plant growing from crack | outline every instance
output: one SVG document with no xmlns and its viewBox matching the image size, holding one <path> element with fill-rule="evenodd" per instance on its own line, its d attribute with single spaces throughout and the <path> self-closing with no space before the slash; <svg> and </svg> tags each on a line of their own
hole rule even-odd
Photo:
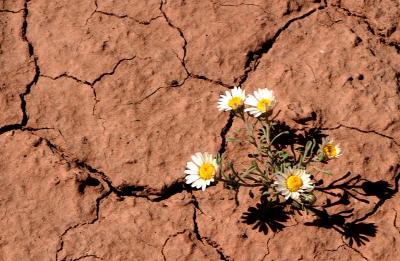
<svg viewBox="0 0 400 261">
<path fill-rule="evenodd" d="M 391 169 L 396 173 L 394 187 L 385 181 L 370 181 L 359 175 L 354 176 L 349 172 L 327 185 L 323 186 L 324 180 L 318 177 L 321 173 L 330 175 L 330 172 L 316 167 L 342 155 L 338 144 L 323 135 L 318 128 L 300 131 L 292 129 L 284 123 L 277 121 L 273 111 L 276 103 L 275 97 L 272 91 L 267 89 L 259 89 L 251 95 L 246 96 L 245 91 L 237 86 L 221 95 L 217 106 L 220 111 L 228 111 L 232 119 L 237 118 L 242 126 L 234 131 L 235 136 L 226 138 L 226 142 L 239 143 L 239 150 L 251 148 L 247 165 L 242 164 L 238 166 L 237 157 L 232 159 L 225 153 L 214 156 L 208 152 L 192 154 L 192 160 L 186 164 L 186 183 L 196 188 L 204 190 L 214 181 L 223 183 L 226 188 L 238 191 L 240 187 L 260 188 L 260 202 L 255 207 L 251 207 L 241 216 L 243 222 L 266 234 L 270 230 L 274 232 L 282 230 L 291 213 L 298 210 L 305 210 L 314 214 L 315 220 L 303 224 L 309 226 L 316 226 L 334 230 L 342 235 L 342 240 L 347 240 L 350 248 L 355 243 L 359 246 L 369 241 L 368 237 L 374 237 L 377 231 L 376 224 L 363 222 L 369 217 L 378 211 L 379 207 L 399 190 L 400 164 Z M 368 205 L 370 196 L 378 197 L 379 201 L 374 205 L 371 211 L 360 217 L 352 220 L 354 208 L 348 208 L 344 210 L 332 211 L 331 207 L 339 205 L 348 205 L 351 198 Z M 315 204 L 316 198 L 321 192 L 327 196 L 325 204 Z"/>
<path fill-rule="evenodd" d="M 289 148 L 280 145 L 280 141 L 285 139 L 289 132 L 285 130 L 281 131 L 279 122 L 273 118 L 273 109 L 276 103 L 276 99 L 272 91 L 267 89 L 259 89 L 251 95 L 246 96 L 245 91 L 239 87 L 235 87 L 221 96 L 218 102 L 218 110 L 223 111 L 229 111 L 231 115 L 241 120 L 244 127 L 234 131 L 238 133 L 244 133 L 245 138 L 227 138 L 227 142 L 237 142 L 241 144 L 249 144 L 254 150 L 248 155 L 251 159 L 249 166 L 238 172 L 233 161 L 219 154 L 215 157 L 207 152 L 194 154 L 191 161 L 186 164 L 186 183 L 204 191 L 208 185 L 215 181 L 223 182 L 226 188 L 237 190 L 241 187 L 261 187 L 262 197 L 267 198 L 267 202 L 278 202 L 283 198 L 297 208 L 303 209 L 314 204 L 316 198 L 313 192 L 316 186 L 313 177 L 320 173 L 330 174 L 312 165 L 317 162 L 325 162 L 341 155 L 341 150 L 338 144 L 329 139 L 323 139 L 320 143 L 311 135 L 304 137 L 304 144 Z"/>
</svg>

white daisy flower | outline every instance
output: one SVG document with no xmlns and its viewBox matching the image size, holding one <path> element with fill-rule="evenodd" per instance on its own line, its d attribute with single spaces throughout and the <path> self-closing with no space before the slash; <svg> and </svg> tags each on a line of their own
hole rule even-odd
<svg viewBox="0 0 400 261">
<path fill-rule="evenodd" d="M 324 138 L 322 141 L 321 150 L 325 158 L 330 159 L 337 158 L 342 155 L 341 153 L 341 149 L 339 145 L 340 144 L 335 144 L 333 140 L 328 138 Z"/>
<path fill-rule="evenodd" d="M 277 173 L 277 179 L 274 183 L 276 191 L 283 195 L 287 201 L 290 197 L 291 198 L 297 201 L 300 201 L 300 196 L 305 194 L 311 191 L 315 188 L 314 187 L 311 181 L 310 176 L 305 170 L 301 169 L 292 168 L 288 168 L 282 173 Z"/>
<path fill-rule="evenodd" d="M 210 183 L 214 181 L 214 177 L 218 170 L 218 165 L 216 160 L 212 154 L 206 153 L 202 153 L 198 152 L 191 156 L 192 160 L 193 161 L 187 162 L 185 173 L 188 175 L 185 178 L 187 184 L 191 184 L 192 187 L 201 188 L 204 192 L 206 186 L 210 185 Z"/>
<path fill-rule="evenodd" d="M 218 106 L 217 106 L 220 111 L 226 111 L 235 110 L 242 106 L 246 98 L 245 93 L 245 91 L 240 88 L 235 86 L 232 90 L 228 91 L 225 92 L 225 95 L 220 95 L 220 98 L 218 102 Z"/>
<path fill-rule="evenodd" d="M 254 116 L 257 117 L 271 110 L 275 103 L 275 97 L 272 90 L 266 89 L 259 89 L 253 93 L 255 94 L 253 95 L 249 95 L 246 99 L 244 103 L 247 105 L 251 106 L 250 108 L 246 108 L 245 111 L 248 112 Z"/>
</svg>

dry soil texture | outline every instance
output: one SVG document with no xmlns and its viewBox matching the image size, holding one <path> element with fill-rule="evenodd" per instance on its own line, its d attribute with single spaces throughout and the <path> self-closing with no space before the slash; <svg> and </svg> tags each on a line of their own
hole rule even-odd
<svg viewBox="0 0 400 261">
<path fill-rule="evenodd" d="M 0 0 L 0 261 L 35 260 L 248 260 L 398 260 L 400 253 L 400 229 L 398 181 L 400 151 L 400 2 L 396 0 L 338 0 L 334 1 L 288 0 L 278 1 L 264 0 Z M 249 92 L 257 88 L 269 87 L 276 93 L 278 118 L 293 130 L 320 129 L 340 143 L 344 151 L 343 156 L 324 165 L 334 174 L 324 178 L 331 195 L 317 192 L 319 216 L 302 212 L 288 212 L 279 206 L 266 210 L 256 191 L 242 189 L 237 193 L 225 190 L 221 184 L 209 188 L 204 192 L 193 190 L 183 182 L 185 164 L 196 151 L 223 152 L 245 161 L 246 151 L 226 143 L 226 139 L 238 123 L 216 109 L 219 93 L 239 84 Z"/>
</svg>

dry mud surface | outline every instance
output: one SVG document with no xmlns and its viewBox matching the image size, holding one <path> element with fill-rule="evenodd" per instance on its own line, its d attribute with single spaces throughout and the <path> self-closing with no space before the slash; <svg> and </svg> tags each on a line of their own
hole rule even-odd
<svg viewBox="0 0 400 261">
<path fill-rule="evenodd" d="M 325 1 L 297 0 L 278 1 L 262 0 L 145 0 L 1 0 L 0 5 L 0 221 L 0 260 L 289 260 L 398 260 L 400 253 L 400 213 L 397 175 L 400 161 L 400 2 L 396 0 Z M 324 179 L 327 184 L 342 177 L 329 199 L 320 196 L 317 207 L 331 200 L 323 219 L 307 213 L 287 213 L 279 207 L 271 213 L 264 210 L 256 191 L 241 189 L 237 195 L 218 184 L 203 192 L 190 189 L 183 181 L 185 164 L 196 151 L 225 152 L 237 158 L 247 156 L 225 142 L 235 124 L 226 113 L 218 113 L 216 106 L 219 93 L 238 84 L 248 91 L 265 87 L 273 89 L 278 99 L 279 119 L 295 130 L 318 128 L 339 142 L 344 150 L 342 157 L 327 164 L 333 175 Z"/>
</svg>

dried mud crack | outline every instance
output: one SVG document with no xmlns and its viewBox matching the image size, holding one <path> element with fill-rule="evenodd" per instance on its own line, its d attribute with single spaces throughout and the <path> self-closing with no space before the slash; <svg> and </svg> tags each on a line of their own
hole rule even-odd
<svg viewBox="0 0 400 261">
<path fill-rule="evenodd" d="M 322 10 L 328 6 L 324 5 L 319 7 L 311 10 L 297 17 L 293 18 L 288 21 L 280 28 L 276 32 L 272 37 L 263 43 L 261 45 L 257 50 L 253 51 L 249 51 L 247 54 L 247 58 L 245 62 L 245 67 L 243 75 L 239 77 L 239 86 L 245 83 L 247 79 L 250 72 L 257 70 L 257 67 L 262 56 L 267 54 L 273 47 L 275 43 L 281 34 L 293 23 L 300 20 L 308 17 L 319 10 Z"/>
<path fill-rule="evenodd" d="M 233 86 L 223 82 L 219 80 L 210 79 L 210 78 L 204 75 L 201 75 L 195 74 L 189 71 L 186 65 L 187 50 L 188 42 L 185 37 L 182 29 L 174 25 L 167 15 L 163 9 L 163 5 L 166 3 L 162 0 L 161 0 L 159 9 L 168 25 L 172 28 L 176 30 L 179 34 L 184 43 L 182 47 L 183 51 L 183 56 L 181 59 L 181 63 L 187 74 L 187 77 L 184 79 L 182 83 L 176 85 L 176 86 L 180 86 L 184 84 L 185 81 L 189 78 L 191 78 L 203 80 L 225 87 L 229 88 L 233 88 Z"/>
<path fill-rule="evenodd" d="M 160 0 L 138 1 L 71 1 L 0 1 L 0 22 L 2 26 L 0 44 L 0 171 L 2 231 L 0 235 L 0 260 L 341 260 L 395 260 L 400 254 L 400 237 L 398 219 L 400 144 L 399 121 L 400 58 L 399 3 L 388 0 L 366 4 L 349 1 L 288 1 L 284 2 L 168 1 Z M 318 129 L 338 141 L 343 148 L 343 156 L 325 165 L 334 174 L 323 179 L 328 183 L 353 174 L 360 182 L 347 191 L 346 182 L 328 197 L 333 206 L 326 211 L 329 223 L 318 223 L 318 218 L 310 214 L 291 213 L 290 217 L 274 222 L 263 217 L 245 223 L 244 217 L 256 209 L 259 199 L 256 190 L 227 191 L 221 184 L 212 185 L 204 192 L 195 190 L 185 182 L 183 169 L 191 154 L 201 150 L 240 159 L 247 154 L 243 145 L 236 151 L 227 138 L 234 134 L 232 129 L 238 125 L 232 114 L 219 112 L 216 106 L 220 93 L 239 85 L 249 93 L 258 88 L 272 88 L 278 100 L 276 112 L 283 111 L 276 118 L 299 132 Z"/>
<path fill-rule="evenodd" d="M 400 145 L 396 139 L 392 137 L 378 131 L 374 130 L 364 130 L 356 127 L 348 126 L 343 124 L 339 124 L 338 126 L 332 127 L 324 128 L 326 127 L 320 128 L 323 130 L 335 130 L 340 128 L 344 128 L 356 131 L 363 133 L 369 133 L 377 135 L 388 139 L 392 141 L 398 146 Z"/>
<path fill-rule="evenodd" d="M 90 257 L 97 259 L 103 260 L 103 259 L 99 257 L 94 254 L 87 254 L 89 255 L 84 255 L 78 258 L 72 260 L 75 261 L 76 261 L 84 259 Z"/>
<path fill-rule="evenodd" d="M 67 155 L 58 148 L 58 147 L 47 140 L 43 140 L 52 151 L 58 155 L 61 159 L 82 169 L 94 175 L 92 178 L 98 178 L 107 185 L 107 191 L 100 197 L 96 199 L 96 215 L 94 219 L 89 222 L 81 223 L 77 224 L 66 229 L 60 236 L 60 246 L 57 250 L 56 260 L 58 260 L 57 254 L 63 249 L 63 237 L 70 231 L 83 226 L 93 224 L 99 220 L 99 214 L 102 200 L 103 200 L 113 194 L 119 197 L 135 197 L 144 198 L 152 202 L 159 202 L 167 199 L 175 195 L 184 191 L 191 193 L 192 189 L 181 180 L 176 181 L 169 186 L 164 187 L 160 192 L 143 186 L 128 185 L 121 187 L 114 187 L 109 177 L 104 173 L 79 160 L 71 161 Z M 211 246 L 223 257 L 227 260 L 219 246 L 215 242 L 208 238 L 200 235 L 196 221 L 196 216 L 197 210 L 200 210 L 199 205 L 194 195 L 192 195 L 193 215 L 193 232 L 198 240 L 202 242 L 204 241 Z M 170 238 L 189 231 L 186 229 L 168 237 L 165 243 L 165 245 Z"/>
<path fill-rule="evenodd" d="M 396 42 L 388 42 L 386 38 L 383 34 L 376 33 L 373 27 L 366 16 L 355 13 L 346 8 L 343 7 L 339 4 L 337 7 L 338 10 L 346 14 L 346 15 L 355 17 L 361 21 L 366 25 L 369 32 L 373 35 L 379 39 L 380 43 L 394 48 L 397 52 L 398 53 L 400 53 L 400 43 Z"/>
<path fill-rule="evenodd" d="M 398 226 L 397 225 L 397 219 L 398 213 L 395 208 L 394 210 L 393 208 L 393 210 L 395 213 L 393 221 L 393 225 L 398 231 L 400 234 L 400 227 Z"/>
<path fill-rule="evenodd" d="M 23 12 L 24 10 L 25 9 L 16 10 L 18 11 L 4 9 L 0 9 L 0 12 L 14 13 L 14 14 Z"/>
<path fill-rule="evenodd" d="M 69 78 L 74 80 L 80 83 L 91 86 L 93 87 L 97 82 L 101 81 L 103 77 L 113 75 L 117 69 L 120 65 L 122 63 L 126 61 L 131 61 L 137 57 L 135 56 L 128 58 L 124 58 L 120 60 L 115 64 L 110 72 L 105 72 L 101 74 L 91 82 L 84 80 L 82 80 L 72 75 L 69 75 L 66 73 L 63 74 L 55 77 L 45 76 L 47 75 L 40 75 L 43 77 L 49 78 L 53 80 L 56 80 L 63 77 Z"/>
<path fill-rule="evenodd" d="M 23 19 L 22 26 L 20 30 L 21 37 L 26 44 L 27 44 L 28 48 L 29 57 L 33 60 L 35 73 L 31 82 L 27 84 L 25 88 L 25 92 L 20 94 L 19 93 L 21 110 L 23 115 L 20 123 L 12 124 L 0 127 L 0 135 L 8 131 L 21 129 L 26 125 L 29 119 L 28 114 L 26 108 L 26 98 L 30 93 L 32 88 L 37 82 L 40 76 L 40 69 L 38 65 L 38 59 L 34 52 L 34 48 L 32 44 L 27 37 L 27 29 L 28 25 L 27 18 L 29 14 L 28 5 L 28 1 L 25 1 L 24 5 L 24 9 L 16 12 L 11 13 L 18 13 L 22 11 L 23 15 Z"/>
<path fill-rule="evenodd" d="M 229 261 L 230 257 L 224 254 L 224 252 L 222 248 L 218 243 L 211 239 L 205 236 L 202 236 L 199 230 L 199 228 L 197 222 L 197 210 L 201 211 L 199 207 L 199 204 L 194 196 L 193 197 L 193 207 L 194 205 L 193 214 L 193 232 L 195 233 L 197 240 L 198 240 L 204 244 L 206 244 L 213 248 L 218 254 L 220 258 L 220 260 Z"/>
</svg>

